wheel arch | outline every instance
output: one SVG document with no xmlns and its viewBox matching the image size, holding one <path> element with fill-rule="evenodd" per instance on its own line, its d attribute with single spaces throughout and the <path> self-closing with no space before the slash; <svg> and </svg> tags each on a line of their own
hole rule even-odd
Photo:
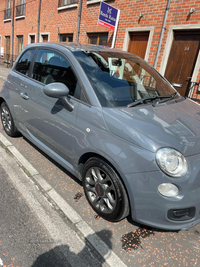
<svg viewBox="0 0 200 267">
<path fill-rule="evenodd" d="M 91 158 L 94 157 L 99 158 L 105 161 L 109 164 L 111 165 L 111 166 L 116 172 L 120 177 L 121 179 L 121 174 L 120 174 L 121 172 L 117 170 L 117 169 L 108 159 L 101 155 L 97 153 L 93 152 L 88 152 L 84 153 L 79 159 L 78 164 L 78 170 L 80 174 L 80 178 L 83 179 L 81 178 L 84 164 Z"/>
<path fill-rule="evenodd" d="M 1 97 L 0 98 L 0 107 L 2 103 L 6 101 Z"/>
</svg>

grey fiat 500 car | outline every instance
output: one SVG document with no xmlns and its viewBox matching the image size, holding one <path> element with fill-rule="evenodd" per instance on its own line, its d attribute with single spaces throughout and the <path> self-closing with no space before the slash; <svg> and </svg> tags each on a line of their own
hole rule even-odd
<svg viewBox="0 0 200 267">
<path fill-rule="evenodd" d="M 14 65 L 0 93 L 1 117 L 4 130 L 10 136 L 15 136 L 19 131 L 33 143 L 82 181 L 86 197 L 91 206 L 101 217 L 111 221 L 118 221 L 130 214 L 135 221 L 154 227 L 169 229 L 187 229 L 200 222 L 200 106 L 192 101 L 181 96 L 155 69 L 142 59 L 132 54 L 122 51 L 98 46 L 75 44 L 66 44 L 40 43 L 29 45 L 22 51 Z"/>
</svg>

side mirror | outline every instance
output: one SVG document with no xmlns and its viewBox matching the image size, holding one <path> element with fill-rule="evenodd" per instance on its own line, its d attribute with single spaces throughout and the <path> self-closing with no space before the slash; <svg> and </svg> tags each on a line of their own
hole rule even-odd
<svg viewBox="0 0 200 267">
<path fill-rule="evenodd" d="M 51 83 L 47 85 L 43 88 L 44 95 L 45 94 L 50 97 L 57 98 L 59 98 L 62 102 L 64 106 L 68 111 L 72 111 L 74 109 L 73 105 L 69 102 L 68 98 L 69 94 L 69 89 L 65 84 L 61 83 Z"/>
</svg>

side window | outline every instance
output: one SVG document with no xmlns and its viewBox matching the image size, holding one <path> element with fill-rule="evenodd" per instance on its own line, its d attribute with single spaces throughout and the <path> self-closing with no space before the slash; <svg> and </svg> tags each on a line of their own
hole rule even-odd
<svg viewBox="0 0 200 267">
<path fill-rule="evenodd" d="M 68 87 L 70 91 L 70 95 L 75 97 L 79 99 L 81 99 L 81 89 L 78 80 L 73 71 L 69 63 L 63 56 L 56 52 L 48 50 L 41 49 L 40 51 L 39 49 L 37 56 L 34 66 L 33 70 L 32 77 L 33 78 L 45 84 L 49 84 L 54 82 L 58 82 L 63 83 Z"/>
<path fill-rule="evenodd" d="M 19 60 L 17 64 L 15 70 L 25 75 L 28 75 L 29 70 L 30 66 L 30 64 L 32 60 L 35 50 L 36 49 L 31 49 L 33 50 L 29 50 L 25 52 Z"/>
</svg>

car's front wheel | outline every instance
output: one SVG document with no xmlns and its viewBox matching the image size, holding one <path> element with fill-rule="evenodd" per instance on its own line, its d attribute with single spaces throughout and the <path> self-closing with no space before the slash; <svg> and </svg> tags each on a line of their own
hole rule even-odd
<svg viewBox="0 0 200 267">
<path fill-rule="evenodd" d="M 83 173 L 82 180 L 85 193 L 87 199 L 90 204 L 96 213 L 103 218 L 110 221 L 117 221 L 121 220 L 126 217 L 129 213 L 129 203 L 126 191 L 123 184 L 118 175 L 112 167 L 107 162 L 102 159 L 94 157 L 88 160 L 85 164 L 83 169 Z"/>
<path fill-rule="evenodd" d="M 0 111 L 1 115 L 1 119 L 2 123 L 4 129 L 7 134 L 8 135 L 12 137 L 17 136 L 18 134 L 17 128 L 15 126 L 14 121 L 12 117 L 11 113 L 6 103 L 7 102 L 3 102 L 1 105 Z"/>
</svg>

